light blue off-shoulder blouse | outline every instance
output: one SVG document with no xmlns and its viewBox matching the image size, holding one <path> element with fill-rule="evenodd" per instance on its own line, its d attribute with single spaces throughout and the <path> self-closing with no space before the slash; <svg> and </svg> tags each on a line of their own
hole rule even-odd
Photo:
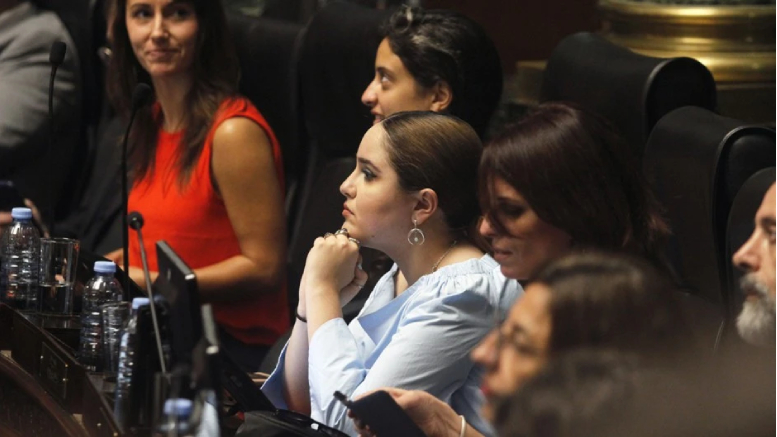
<svg viewBox="0 0 777 437">
<path fill-rule="evenodd" d="M 411 390 L 423 390 L 446 402 L 471 425 L 487 436 L 494 433 L 479 413 L 484 400 L 479 388 L 482 370 L 470 361 L 469 352 L 494 328 L 495 310 L 499 311 L 500 321 L 523 290 L 516 281 L 507 279 L 501 274 L 498 263 L 489 256 L 449 265 L 420 278 L 398 297 L 394 297 L 396 265 L 379 280 L 358 316 L 348 325 L 340 318 L 329 320 L 316 331 L 309 345 L 309 381 L 311 401 L 311 418 L 353 436 L 357 435 L 353 422 L 347 416 L 347 409 L 332 396 L 335 391 L 340 391 L 352 399 L 368 391 L 387 386 Z M 261 389 L 277 408 L 287 408 L 283 393 L 283 373 L 286 351 L 284 347 L 277 366 Z"/>
</svg>

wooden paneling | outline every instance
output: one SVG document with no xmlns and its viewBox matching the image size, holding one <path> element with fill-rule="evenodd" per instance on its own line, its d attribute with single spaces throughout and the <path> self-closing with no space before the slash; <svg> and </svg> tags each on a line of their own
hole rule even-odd
<svg viewBox="0 0 777 437">
<path fill-rule="evenodd" d="M 5 356 L 0 355 L 0 415 L 0 434 L 5 435 L 23 435 L 27 437 L 83 437 L 87 435 L 70 414 L 61 407 L 40 385 L 34 378 Z"/>
</svg>

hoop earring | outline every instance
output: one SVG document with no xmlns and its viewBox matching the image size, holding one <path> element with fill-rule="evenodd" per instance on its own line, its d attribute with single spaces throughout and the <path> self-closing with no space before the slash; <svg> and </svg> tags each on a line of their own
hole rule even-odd
<svg viewBox="0 0 777 437">
<path fill-rule="evenodd" d="M 425 236 L 422 230 L 417 227 L 417 220 L 413 218 L 413 223 L 414 227 L 410 231 L 407 238 L 409 243 L 412 245 L 422 245 L 425 241 Z"/>
</svg>

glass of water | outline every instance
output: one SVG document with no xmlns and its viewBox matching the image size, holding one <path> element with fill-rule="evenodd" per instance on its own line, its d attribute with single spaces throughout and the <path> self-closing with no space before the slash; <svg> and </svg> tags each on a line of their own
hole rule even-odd
<svg viewBox="0 0 777 437">
<path fill-rule="evenodd" d="M 39 309 L 42 314 L 71 315 L 73 311 L 73 287 L 75 279 L 80 244 L 78 240 L 62 238 L 41 238 L 41 245 L 39 271 Z"/>
</svg>

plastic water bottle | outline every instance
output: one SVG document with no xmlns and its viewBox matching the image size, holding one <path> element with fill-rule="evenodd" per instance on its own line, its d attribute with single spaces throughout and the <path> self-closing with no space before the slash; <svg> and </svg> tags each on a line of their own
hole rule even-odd
<svg viewBox="0 0 777 437">
<path fill-rule="evenodd" d="M 88 282 L 83 292 L 81 320 L 81 326 L 78 355 L 78 361 L 91 371 L 101 370 L 103 361 L 102 349 L 101 305 L 110 302 L 122 301 L 122 291 L 118 282 L 114 277 L 116 269 L 115 263 L 108 261 L 97 261 L 94 265 L 95 276 Z"/>
<path fill-rule="evenodd" d="M 194 431 L 190 424 L 190 420 L 194 403 L 191 400 L 183 398 L 173 398 L 165 401 L 163 415 L 157 428 L 155 436 L 160 437 L 176 436 L 177 437 L 190 437 L 194 436 Z"/>
<path fill-rule="evenodd" d="M 133 402 L 141 402 L 137 399 L 131 399 L 131 390 L 133 382 L 133 374 L 136 373 L 136 359 L 135 355 L 139 346 L 139 340 L 137 329 L 139 311 L 141 307 L 149 305 L 149 298 L 134 298 L 132 302 L 132 308 L 130 318 L 126 330 L 122 333 L 119 348 L 119 356 L 117 378 L 115 393 L 114 415 L 119 425 L 126 431 L 131 410 L 133 406 Z"/>
<path fill-rule="evenodd" d="M 217 407 L 217 398 L 215 392 L 212 390 L 207 390 L 203 393 L 202 412 L 200 422 L 197 427 L 195 437 L 221 437 Z"/>
<path fill-rule="evenodd" d="M 13 223 L 5 231 L 0 242 L 0 250 L 2 254 L 2 274 L 4 287 L 2 295 L 2 301 L 22 311 L 36 311 L 38 306 L 38 268 L 40 253 L 40 235 L 38 230 L 32 222 L 32 211 L 28 208 L 18 207 L 12 209 Z"/>
</svg>

